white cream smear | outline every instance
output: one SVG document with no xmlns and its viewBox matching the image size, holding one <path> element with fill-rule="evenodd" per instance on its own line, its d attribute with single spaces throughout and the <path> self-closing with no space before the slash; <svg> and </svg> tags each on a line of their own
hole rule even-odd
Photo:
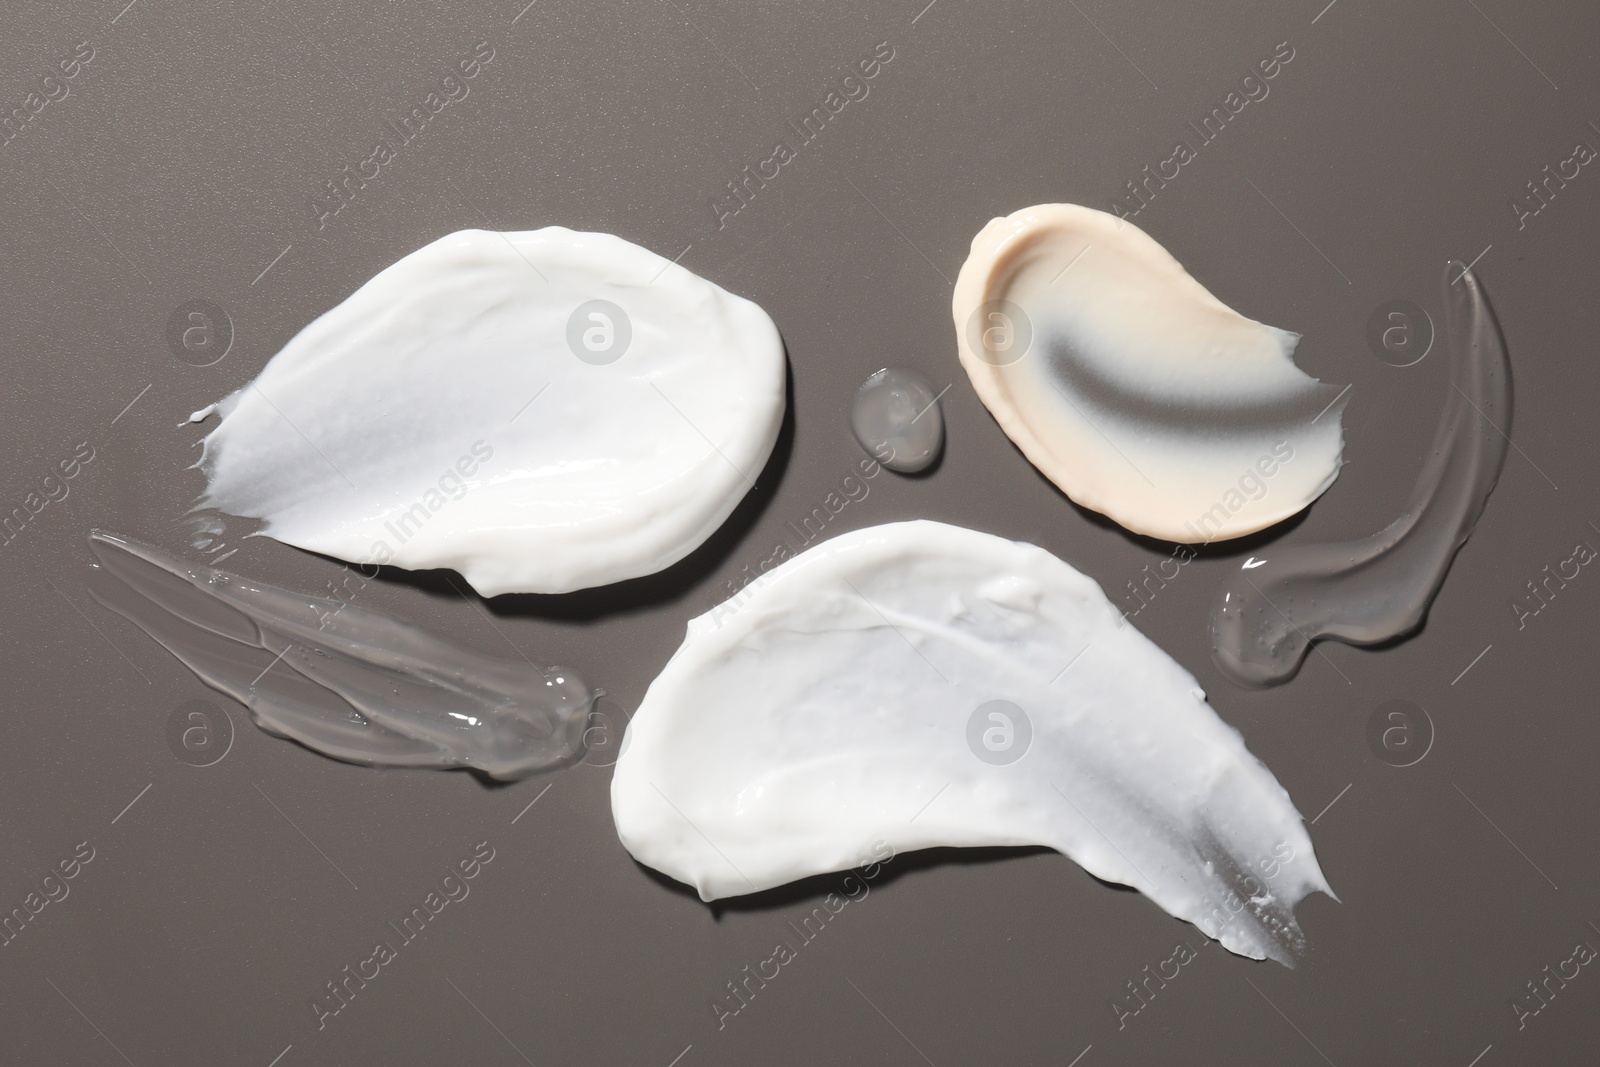
<svg viewBox="0 0 1600 1067">
<path fill-rule="evenodd" d="M 612 782 L 612 804 L 619 837 L 636 860 L 697 888 L 703 900 L 755 892 L 808 876 L 848 868 L 880 841 L 898 852 L 940 846 L 1049 846 L 1101 879 L 1130 885 L 1239 954 L 1290 963 L 1304 945 L 1293 907 L 1312 890 L 1330 893 L 1297 810 L 1275 778 L 1207 704 L 1195 678 L 1122 619 L 1094 581 L 1040 548 L 949 525 L 915 520 L 865 529 L 824 542 L 765 575 L 736 612 L 699 616 L 631 720 Z"/>
<path fill-rule="evenodd" d="M 1185 543 L 1228 539 L 1255 532 L 1299 512 L 1329 487 L 1339 472 L 1342 444 L 1340 391 L 1301 372 L 1291 360 L 1299 336 L 1246 318 L 1215 299 L 1157 242 L 1129 222 L 1077 205 L 1047 203 L 994 219 L 976 236 L 956 283 L 952 305 L 960 358 L 981 399 L 1020 451 L 1073 500 L 1140 534 Z"/>
<path fill-rule="evenodd" d="M 784 352 L 776 326 L 759 306 L 617 236 L 552 227 L 526 232 L 461 231 L 441 238 L 385 269 L 291 340 L 251 383 L 193 418 L 219 411 L 222 423 L 204 440 L 205 505 L 265 521 L 264 533 L 287 543 L 351 561 L 458 570 L 481 594 L 565 592 L 653 573 L 686 556 L 722 524 L 759 475 L 776 441 L 785 405 Z"/>
</svg>

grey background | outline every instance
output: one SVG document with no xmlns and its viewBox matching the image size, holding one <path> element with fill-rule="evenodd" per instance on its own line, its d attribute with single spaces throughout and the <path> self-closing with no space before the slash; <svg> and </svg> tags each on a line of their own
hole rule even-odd
<svg viewBox="0 0 1600 1067">
<path fill-rule="evenodd" d="M 1590 4 L 1496 0 L 1197 2 L 717 4 L 708 0 L 197 3 L 8 4 L 0 37 L 0 106 L 12 109 L 77 41 L 92 41 L 95 58 L 0 154 L 4 512 L 85 440 L 96 456 L 0 555 L 5 584 L 0 907 L 11 909 L 82 840 L 96 857 L 0 956 L 0 1057 L 23 1063 L 535 1064 L 915 1063 L 1592 1064 L 1600 978 L 1590 966 L 1519 1032 L 1510 1001 L 1583 938 L 1600 947 L 1595 627 L 1600 581 L 1586 570 L 1519 631 L 1512 601 L 1595 531 L 1596 249 L 1600 176 L 1591 165 L 1520 231 L 1508 201 L 1580 139 L 1600 145 L 1599 9 Z M 835 885 L 826 879 L 712 910 L 634 865 L 611 831 L 607 770 L 589 766 L 495 790 L 461 774 L 375 772 L 336 763 L 262 734 L 157 646 L 85 595 L 86 530 L 102 525 L 202 560 L 183 517 L 201 487 L 188 413 L 245 383 L 295 332 L 385 265 L 452 229 L 562 225 L 625 235 L 764 305 L 783 331 L 793 368 L 793 428 L 751 506 L 706 550 L 661 580 L 582 600 L 467 603 L 436 580 L 376 580 L 357 600 L 482 649 L 575 665 L 631 710 L 693 616 L 836 485 L 860 455 L 846 428 L 851 390 L 883 364 L 915 366 L 943 389 L 949 451 L 930 478 L 879 477 L 837 530 L 922 515 L 1039 543 L 1100 580 L 1112 598 L 1171 547 L 1138 541 L 1072 507 L 1015 452 L 976 400 L 955 360 L 949 285 L 983 222 L 1030 203 L 1065 200 L 1102 208 L 1284 40 L 1295 60 L 1137 219 L 1221 299 L 1251 316 L 1302 332 L 1301 366 L 1350 386 L 1345 472 L 1284 540 L 1361 535 L 1398 513 L 1448 387 L 1441 349 L 1411 368 L 1388 367 L 1365 346 L 1368 313 L 1401 297 L 1439 314 L 1443 261 L 1476 257 L 1514 353 L 1517 449 L 1420 636 L 1382 651 L 1323 645 L 1292 685 L 1262 694 L 1236 690 L 1211 667 L 1203 619 L 1234 547 L 1193 562 L 1133 621 L 1194 673 L 1307 815 L 1321 864 L 1344 903 L 1315 896 L 1298 909 L 1312 950 L 1296 971 L 1207 948 L 1122 1031 L 1109 1005 L 1130 980 L 1200 933 L 1048 852 L 904 856 L 720 1032 L 709 1002 Z M 307 1003 L 479 840 L 497 851 L 470 891 L 320 1032 Z M 496 57 L 402 156 L 320 231 L 309 201 L 480 39 Z M 880 41 L 895 53 L 871 87 L 722 230 L 708 205 Z M 313 592 L 339 568 L 232 525 L 227 568 Z M 237 737 L 220 763 L 193 768 L 167 748 L 168 714 L 196 697 L 229 708 Z M 1424 706 L 1438 735 L 1422 763 L 1394 769 L 1367 747 L 1367 717 L 1390 698 Z M 197 297 L 225 308 L 237 333 L 226 359 L 194 369 L 166 347 L 167 314 Z"/>
</svg>

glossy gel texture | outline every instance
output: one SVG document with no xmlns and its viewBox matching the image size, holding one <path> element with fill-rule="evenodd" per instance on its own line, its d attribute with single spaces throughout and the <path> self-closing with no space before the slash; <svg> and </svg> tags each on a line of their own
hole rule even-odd
<svg viewBox="0 0 1600 1067">
<path fill-rule="evenodd" d="M 574 762 L 582 756 L 588 714 L 596 695 L 572 671 L 497 659 L 445 643 L 408 624 L 337 600 L 303 595 L 207 567 L 185 563 L 151 547 L 97 530 L 89 539 L 98 563 L 88 584 L 93 597 L 139 626 L 210 686 L 245 704 L 258 727 L 336 759 L 370 766 L 462 768 L 512 781 Z"/>
<path fill-rule="evenodd" d="M 858 387 L 853 399 L 850 416 L 852 430 L 859 444 L 885 468 L 902 473 L 915 473 L 927 469 L 938 458 L 944 442 L 944 425 L 936 391 L 925 376 L 910 368 L 892 367 L 877 371 Z"/>
<path fill-rule="evenodd" d="M 1215 663 L 1228 678 L 1247 688 L 1281 684 L 1295 676 L 1313 640 L 1326 637 L 1357 645 L 1373 644 L 1413 632 L 1422 624 L 1456 554 L 1477 525 L 1500 473 L 1508 449 L 1513 396 L 1509 356 L 1497 319 L 1477 276 L 1454 261 L 1446 267 L 1444 282 L 1451 384 L 1435 437 L 1405 512 L 1370 537 L 1347 542 L 1268 548 L 1263 559 L 1250 558 L 1223 586 L 1211 620 Z"/>
<path fill-rule="evenodd" d="M 613 813 L 622 842 L 637 860 L 696 888 L 704 900 L 751 893 L 820 873 L 846 869 L 886 843 L 895 853 L 939 846 L 1048 846 L 1064 853 L 1097 877 L 1137 888 L 1170 914 L 1193 923 L 1235 953 L 1290 962 L 1303 943 L 1293 908 L 1309 891 L 1329 891 L 1299 815 L 1284 788 L 1208 705 L 1193 676 L 1122 619 L 1094 581 L 1040 548 L 945 524 L 914 520 L 855 531 L 824 542 L 762 576 L 733 609 L 692 619 L 684 643 L 651 686 L 628 728 L 612 784 Z"/>
<path fill-rule="evenodd" d="M 456 569 L 485 597 L 509 592 L 560 593 L 654 573 L 685 557 L 723 523 L 760 474 L 776 441 L 786 402 L 784 350 L 777 329 L 762 308 L 619 236 L 551 227 L 527 232 L 460 231 L 441 238 L 383 270 L 292 339 L 249 384 L 195 417 L 220 412 L 221 422 L 203 443 L 208 507 L 265 521 L 265 533 L 284 542 L 356 563 Z"/>
<path fill-rule="evenodd" d="M 976 237 L 955 285 L 952 307 L 961 362 L 981 400 L 1020 451 L 1070 498 L 1137 533 L 1185 544 L 1241 537 L 1288 518 L 1315 500 L 1337 478 L 1342 450 L 1340 391 L 1301 372 L 1291 359 L 1300 336 L 1247 318 L 1218 301 L 1157 242 L 1126 220 L 1073 204 L 1045 204 L 992 220 Z"/>
</svg>

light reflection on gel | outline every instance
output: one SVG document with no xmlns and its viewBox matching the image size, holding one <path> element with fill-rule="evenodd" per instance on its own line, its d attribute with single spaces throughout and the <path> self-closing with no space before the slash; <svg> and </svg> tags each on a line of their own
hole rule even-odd
<svg viewBox="0 0 1600 1067">
<path fill-rule="evenodd" d="M 258 727 L 334 758 L 364 765 L 470 769 L 501 780 L 513 780 L 572 763 L 582 757 L 588 714 L 596 696 L 572 670 L 553 667 L 542 672 L 529 663 L 497 659 L 438 640 L 411 625 L 339 600 L 303 595 L 204 566 L 190 564 L 152 548 L 103 531 L 93 531 L 89 542 L 98 562 L 89 582 L 90 593 L 101 603 L 132 621 L 208 684 L 246 705 Z"/>
<path fill-rule="evenodd" d="M 1433 443 L 1406 510 L 1383 530 L 1356 541 L 1269 549 L 1265 559 L 1252 558 L 1224 584 L 1211 618 L 1214 660 L 1224 675 L 1244 687 L 1279 685 L 1295 676 L 1313 640 L 1326 637 L 1357 645 L 1372 644 L 1414 632 L 1421 624 L 1457 552 L 1471 534 L 1496 483 L 1507 452 L 1512 411 L 1512 372 L 1503 336 L 1488 299 L 1475 275 L 1457 262 L 1447 265 L 1444 282 L 1451 364 L 1449 390 Z"/>
</svg>

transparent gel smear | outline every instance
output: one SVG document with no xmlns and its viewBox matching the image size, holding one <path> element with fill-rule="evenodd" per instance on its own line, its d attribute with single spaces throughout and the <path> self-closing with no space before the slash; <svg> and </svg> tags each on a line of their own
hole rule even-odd
<svg viewBox="0 0 1600 1067">
<path fill-rule="evenodd" d="M 1226 677 L 1247 688 L 1281 684 L 1295 676 L 1313 640 L 1326 637 L 1357 645 L 1373 644 L 1413 632 L 1422 624 L 1455 556 L 1475 528 L 1496 483 L 1508 449 L 1513 396 L 1509 355 L 1495 314 L 1477 276 L 1453 261 L 1443 276 L 1451 382 L 1438 428 L 1406 510 L 1385 528 L 1365 538 L 1339 543 L 1269 547 L 1262 558 L 1251 557 L 1223 586 L 1210 620 L 1215 661 Z"/>
<path fill-rule="evenodd" d="M 373 766 L 465 768 L 505 781 L 522 778 L 581 759 L 588 714 L 596 695 L 571 670 L 496 659 L 440 641 L 412 625 L 336 600 L 303 595 L 208 567 L 186 563 L 156 549 L 97 530 L 89 540 L 98 563 L 88 583 L 93 597 L 146 631 L 206 683 L 246 705 L 258 727 L 339 760 Z"/>
<path fill-rule="evenodd" d="M 685 641 L 651 686 L 629 726 L 612 784 L 613 813 L 622 842 L 638 861 L 695 887 L 705 900 L 749 893 L 853 865 L 885 844 L 897 852 L 940 846 L 1048 845 L 1101 879 L 1129 885 L 1239 954 L 1289 963 L 1303 946 L 1293 908 L 1310 891 L 1329 892 L 1301 819 L 1284 788 L 1210 707 L 1192 675 L 1120 618 L 1094 581 L 1040 548 L 941 523 L 915 521 L 857 530 L 823 543 L 764 575 L 737 604 L 691 620 Z"/>
</svg>

